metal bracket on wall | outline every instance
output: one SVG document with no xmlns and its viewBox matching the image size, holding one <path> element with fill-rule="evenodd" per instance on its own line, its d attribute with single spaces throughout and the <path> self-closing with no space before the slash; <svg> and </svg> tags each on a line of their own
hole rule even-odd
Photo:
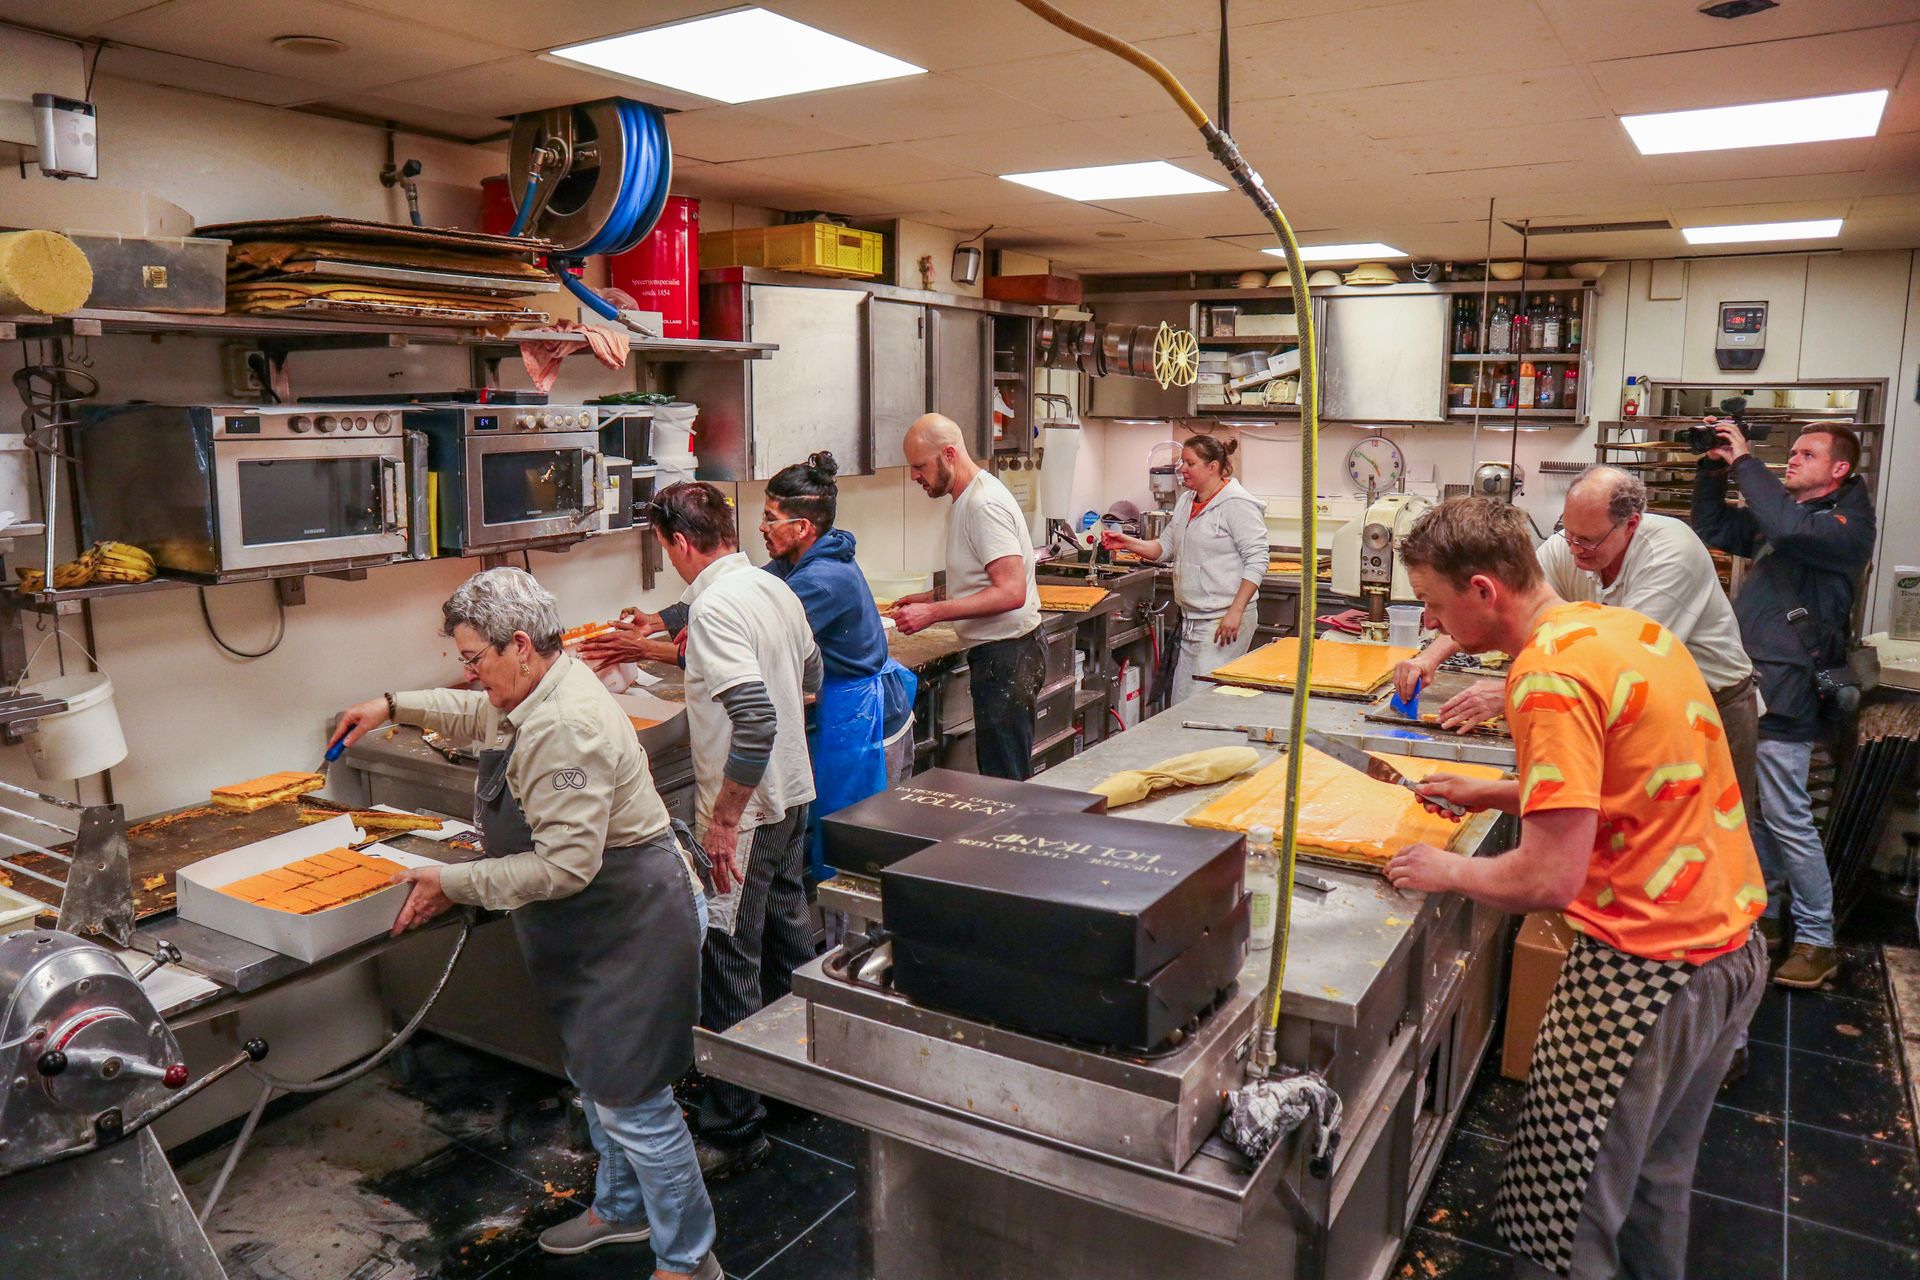
<svg viewBox="0 0 1920 1280">
<path fill-rule="evenodd" d="M 644 590 L 650 591 L 654 588 L 661 565 L 660 561 L 661 549 L 650 521 L 640 521 L 635 524 L 635 530 L 640 536 L 640 557 L 641 583 Z"/>
<path fill-rule="evenodd" d="M 274 584 L 277 600 L 282 607 L 292 607 L 306 604 L 306 582 L 304 577 L 285 577 L 275 579 Z"/>
</svg>

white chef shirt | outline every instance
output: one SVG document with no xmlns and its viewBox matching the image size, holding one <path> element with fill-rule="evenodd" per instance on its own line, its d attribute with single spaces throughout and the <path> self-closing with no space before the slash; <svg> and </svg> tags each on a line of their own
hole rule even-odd
<svg viewBox="0 0 1920 1280">
<path fill-rule="evenodd" d="M 803 681 L 806 663 L 817 647 L 802 604 L 782 580 L 755 568 L 744 553 L 736 552 L 717 559 L 698 575 L 683 598 L 690 605 L 686 631 L 684 683 L 696 785 L 696 833 L 706 831 L 722 783 L 732 737 L 732 723 L 719 695 L 754 680 L 763 683 L 777 714 L 776 734 L 768 766 L 740 818 L 741 831 L 779 821 L 787 809 L 812 801 L 815 791 L 805 734 Z"/>
<path fill-rule="evenodd" d="M 970 645 L 1025 636 L 1039 624 L 1040 612 L 1035 570 L 1035 554 L 1028 533 L 1026 517 L 1004 484 L 982 469 L 954 501 L 949 516 L 946 541 L 946 596 L 950 601 L 979 592 L 992 584 L 985 566 L 996 560 L 1016 554 L 1022 558 L 1027 594 L 1023 606 L 997 615 L 953 620 L 950 624 L 961 639 Z"/>
<path fill-rule="evenodd" d="M 1647 512 L 1633 535 L 1619 573 L 1610 586 L 1602 586 L 1598 575 L 1579 569 L 1563 536 L 1550 536 L 1537 550 L 1537 557 L 1550 585 L 1566 600 L 1592 602 L 1631 609 L 1661 624 L 1685 644 L 1708 685 L 1715 692 L 1729 688 L 1753 673 L 1731 604 L 1720 583 L 1709 551 L 1689 525 L 1673 517 Z"/>
</svg>

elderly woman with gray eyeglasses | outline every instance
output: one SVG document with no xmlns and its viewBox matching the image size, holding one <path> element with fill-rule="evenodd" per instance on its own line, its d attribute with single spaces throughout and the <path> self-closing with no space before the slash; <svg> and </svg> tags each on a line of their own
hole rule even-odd
<svg viewBox="0 0 1920 1280">
<path fill-rule="evenodd" d="M 390 720 L 426 728 L 481 750 L 475 809 L 485 854 L 479 860 L 407 871 L 414 887 L 393 929 L 397 934 L 462 903 L 511 913 L 527 967 L 561 1036 L 568 1074 L 580 1090 L 600 1163 L 595 1200 L 587 1212 L 540 1235 L 543 1250 L 570 1255 L 608 1244 L 651 1239 L 659 1277 L 721 1278 L 712 1250 L 717 1228 L 690 1134 L 670 1087 L 692 1064 L 692 1029 L 699 1017 L 699 949 L 706 928 L 704 897 L 652 780 L 646 756 L 625 714 L 590 668 L 563 651 L 556 600 L 522 570 L 501 567 L 474 575 L 445 602 L 443 630 L 481 691 L 433 690 L 385 694 L 346 711 L 333 737 L 351 742 Z"/>
</svg>

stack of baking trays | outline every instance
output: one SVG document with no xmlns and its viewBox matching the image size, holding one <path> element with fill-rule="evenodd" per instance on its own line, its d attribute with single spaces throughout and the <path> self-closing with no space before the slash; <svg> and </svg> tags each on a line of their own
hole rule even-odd
<svg viewBox="0 0 1920 1280">
<path fill-rule="evenodd" d="M 1242 834 L 1133 821 L 1083 813 L 1023 812 L 938 843 L 893 863 L 880 873 L 884 915 L 892 940 L 894 989 L 919 1004 L 1023 1031 L 1107 1048 L 1148 1053 L 1172 1046 L 1232 988 L 1246 957 L 1250 913 L 1243 892 L 1245 849 Z"/>
<path fill-rule="evenodd" d="M 278 220 L 222 224 L 199 230 L 229 241 L 227 299 L 229 312 L 326 319 L 379 320 L 495 328 L 548 322 L 547 313 L 529 307 L 527 298 L 559 287 L 538 259 L 555 246 L 541 240 L 315 216 Z"/>
</svg>

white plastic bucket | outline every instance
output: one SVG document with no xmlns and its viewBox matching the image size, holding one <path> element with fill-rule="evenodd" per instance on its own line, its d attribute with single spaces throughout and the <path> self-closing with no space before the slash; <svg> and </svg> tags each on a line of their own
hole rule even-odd
<svg viewBox="0 0 1920 1280">
<path fill-rule="evenodd" d="M 65 782 L 96 774 L 123 761 L 129 753 L 113 699 L 113 684 L 103 672 L 63 676 L 26 686 L 24 692 L 67 702 L 67 710 L 43 718 L 26 740 L 36 777 L 45 782 Z"/>
</svg>

